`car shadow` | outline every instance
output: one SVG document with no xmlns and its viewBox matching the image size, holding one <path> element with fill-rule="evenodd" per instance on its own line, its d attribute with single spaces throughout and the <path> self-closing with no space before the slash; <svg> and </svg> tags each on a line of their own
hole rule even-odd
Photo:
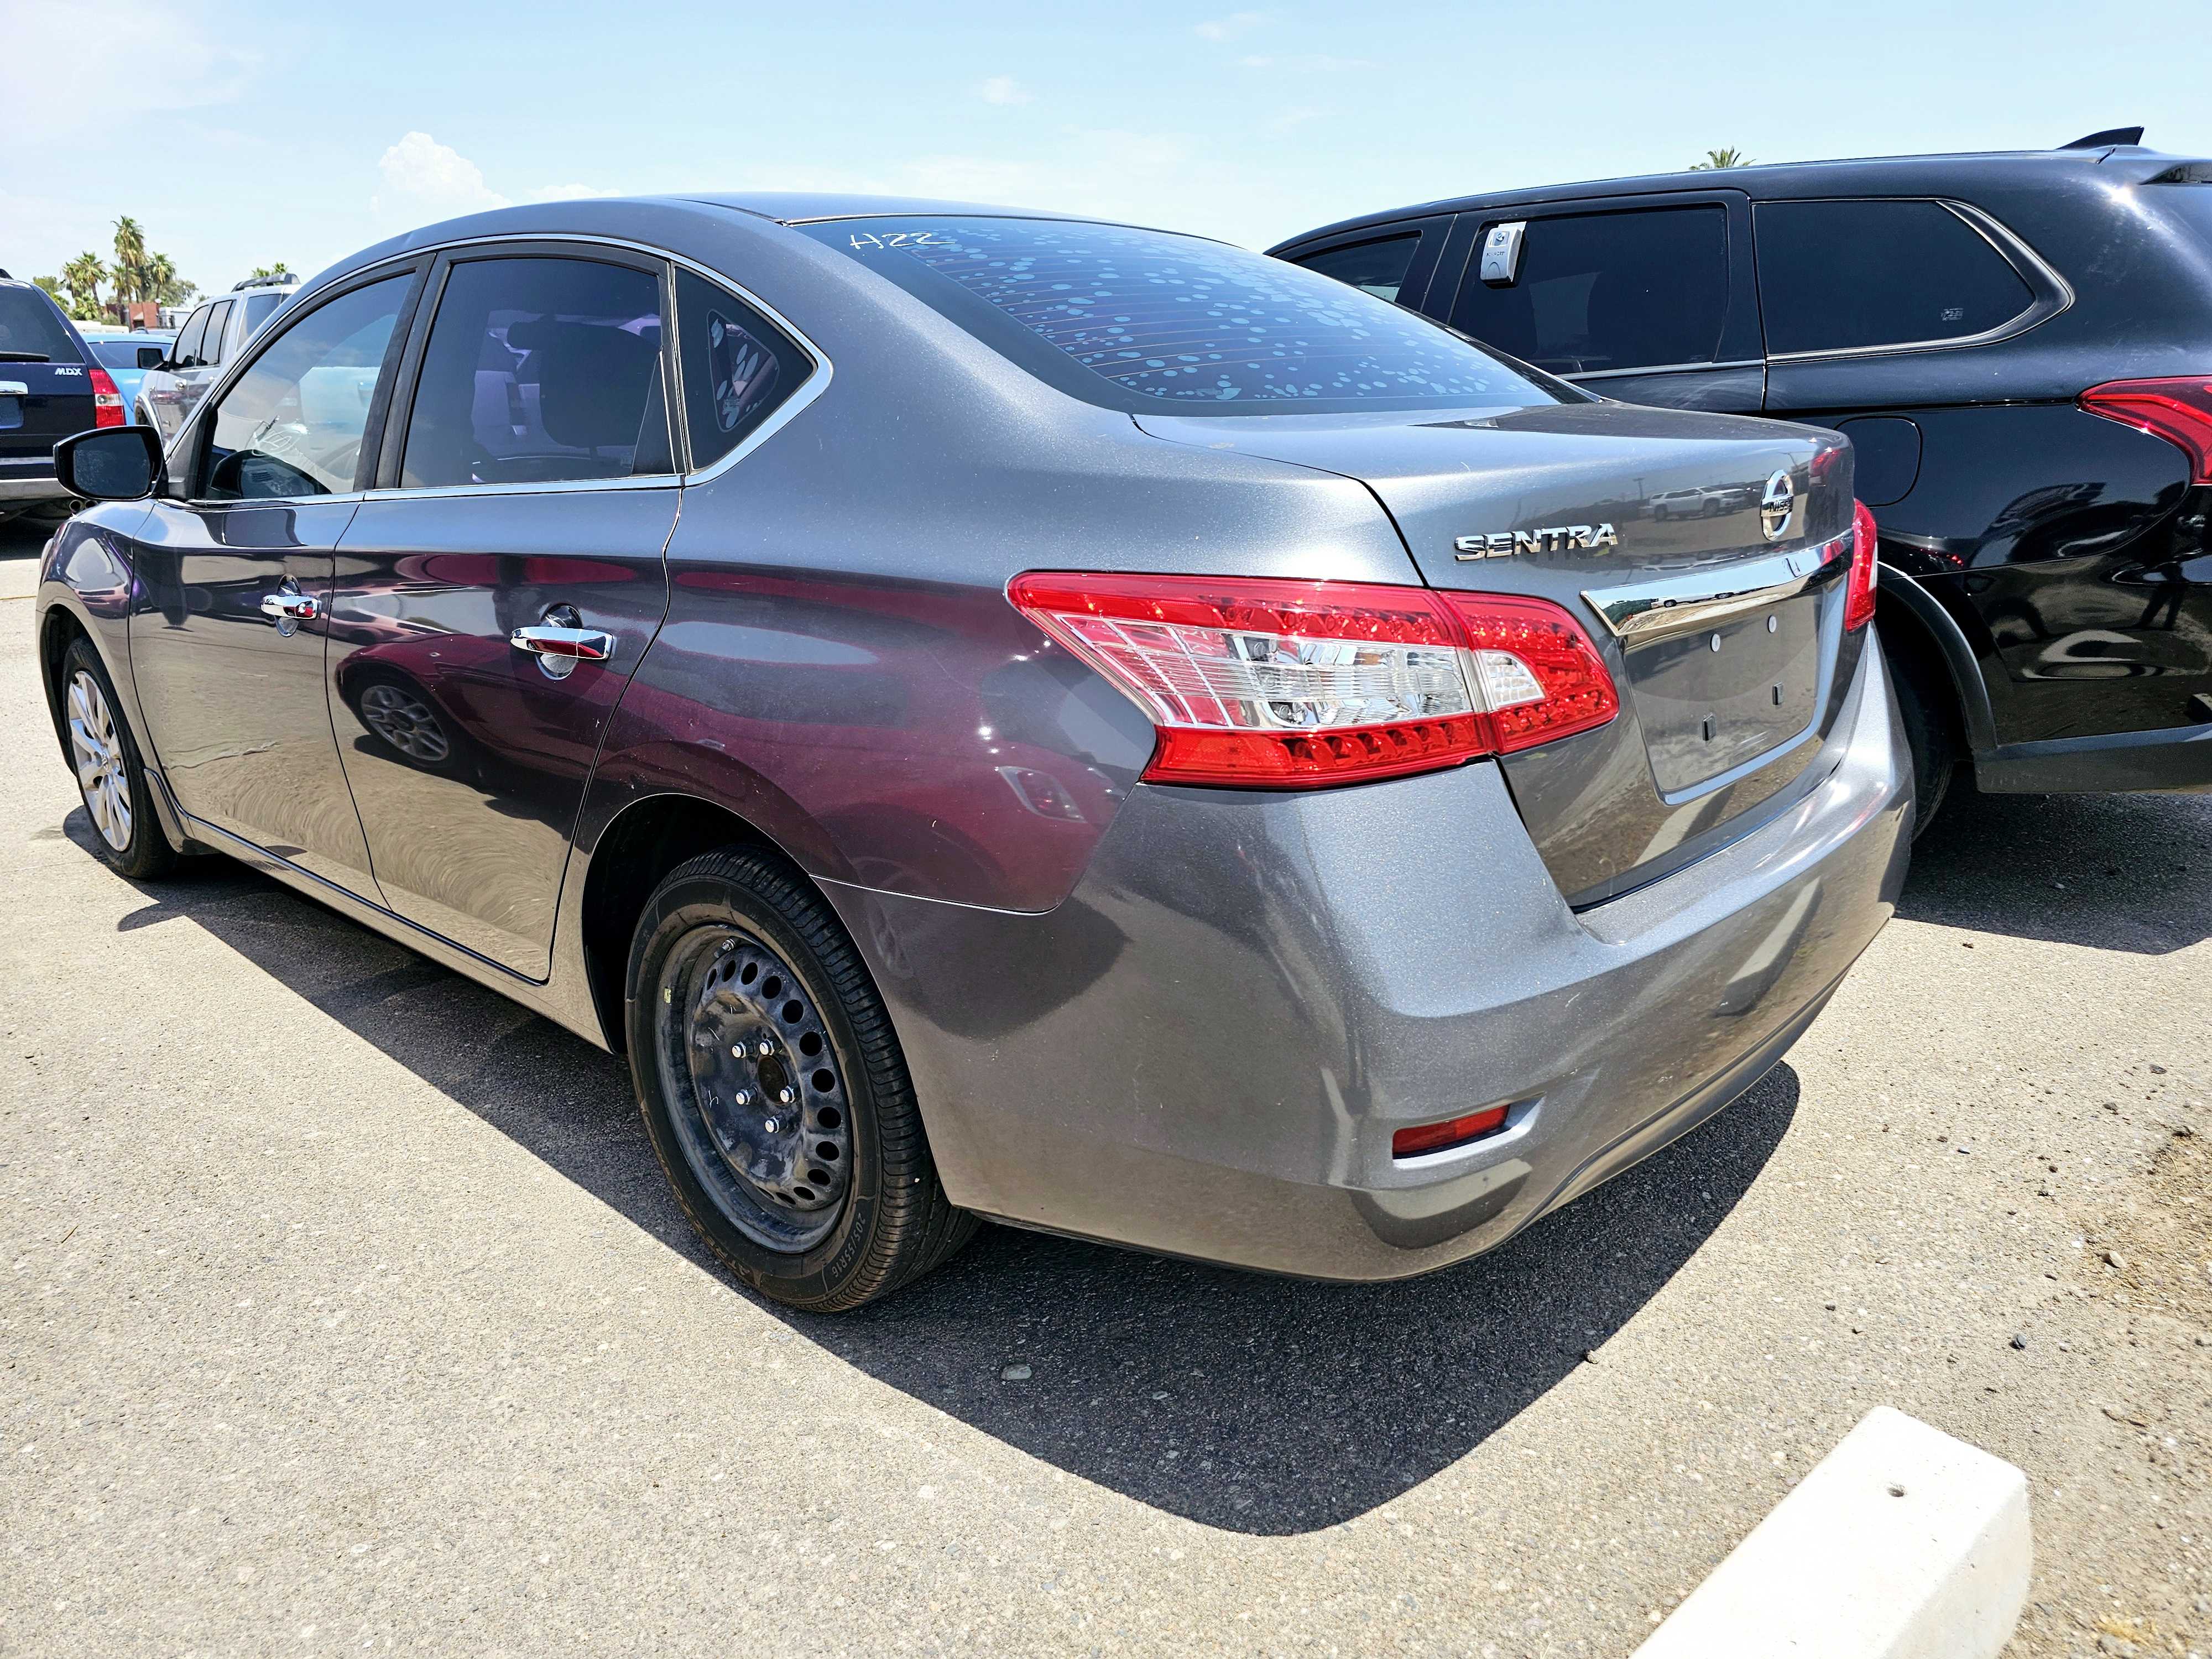
<svg viewBox="0 0 2212 1659">
<path fill-rule="evenodd" d="M 2026 939 L 2151 954 L 2170 954 L 2212 936 L 2212 886 L 2201 873 L 2212 865 L 2212 794 L 1984 795 L 1955 786 L 1936 823 L 1918 842 L 1897 914 L 1911 920 Z"/>
<path fill-rule="evenodd" d="M 1778 1066 L 1724 1114 L 1486 1256 L 1424 1278 L 1365 1286 L 1291 1281 L 990 1225 L 951 1264 L 877 1306 L 837 1318 L 769 1312 L 865 1373 L 1067 1473 L 1201 1524 L 1254 1534 L 1297 1534 L 1338 1523 L 1388 1503 L 1466 1454 L 1584 1362 L 1685 1264 L 1754 1181 L 1794 1118 L 1799 1082 L 1789 1066 Z M 143 889 L 150 902 L 118 924 L 127 932 L 187 918 L 678 1253 L 727 1280 L 680 1216 L 638 1119 L 624 1063 L 496 995 L 228 860 L 209 860 L 191 875 Z M 65 831 L 87 844 L 93 832 L 79 811 Z"/>
</svg>

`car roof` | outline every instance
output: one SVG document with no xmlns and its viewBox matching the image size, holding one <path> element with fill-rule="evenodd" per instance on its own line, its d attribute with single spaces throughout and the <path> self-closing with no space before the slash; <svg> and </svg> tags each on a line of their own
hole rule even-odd
<svg viewBox="0 0 2212 1659">
<path fill-rule="evenodd" d="M 1534 205 L 1595 197 L 1721 190 L 1736 191 L 1756 200 L 1844 194 L 1878 196 L 1946 194 L 1996 181 L 2015 185 L 2041 177 L 2057 182 L 2143 183 L 2194 160 L 2134 145 L 2112 145 L 2094 148 L 1884 156 L 1745 165 L 1496 190 L 1360 215 L 1297 234 L 1270 249 L 1271 253 L 1317 239 L 1413 218 L 1513 205 Z"/>
<path fill-rule="evenodd" d="M 1094 216 L 978 204 L 949 199 L 866 194 L 803 191 L 753 191 L 702 194 L 684 198 L 708 205 L 733 209 L 788 225 L 856 217 L 883 216 L 985 216 L 1097 222 Z"/>
</svg>

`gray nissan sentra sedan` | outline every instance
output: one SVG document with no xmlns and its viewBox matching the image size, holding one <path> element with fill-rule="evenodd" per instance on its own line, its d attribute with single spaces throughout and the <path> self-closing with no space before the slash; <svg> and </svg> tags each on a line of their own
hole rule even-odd
<svg viewBox="0 0 2212 1659">
<path fill-rule="evenodd" d="M 1799 427 L 1609 404 L 1322 276 L 1195 237 L 994 209 L 876 199 L 736 197 L 549 204 L 445 223 L 372 248 L 322 275 L 212 386 L 165 455 L 143 428 L 88 433 L 62 446 L 62 476 L 94 505 L 49 544 L 36 611 L 44 679 L 102 858 L 145 879 L 204 849 L 234 855 L 629 1058 L 652 1139 L 688 1214 L 744 1282 L 795 1307 L 851 1309 L 942 1261 L 983 1217 L 1261 1269 L 1359 1280 L 1430 1270 L 1491 1248 L 1718 1110 L 1785 1052 L 1890 914 L 1906 857 L 1910 781 L 1870 618 L 1873 538 L 1841 440 Z"/>
</svg>

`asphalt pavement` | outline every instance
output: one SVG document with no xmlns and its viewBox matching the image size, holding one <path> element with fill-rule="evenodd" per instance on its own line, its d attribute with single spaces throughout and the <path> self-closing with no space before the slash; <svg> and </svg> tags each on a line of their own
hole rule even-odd
<svg viewBox="0 0 2212 1659">
<path fill-rule="evenodd" d="M 33 1654 L 609 1653 L 1008 1654 L 1625 1655 L 1870 1407 L 1890 1404 L 2018 1463 L 2033 1481 L 2038 1577 L 2016 1655 L 2212 1650 L 2212 797 L 1969 798 L 1922 848 L 1900 913 L 1786 1061 L 1713 1122 L 1489 1256 L 1422 1280 L 1367 1288 L 1285 1282 L 993 1228 L 933 1279 L 858 1316 L 804 1318 L 763 1304 L 714 1270 L 665 1193 L 618 1062 L 508 1003 L 227 860 L 140 886 L 103 867 L 35 686 L 27 598 L 0 598 L 12 650 L 0 667 L 0 1652 Z M 0 531 L 0 595 L 17 594 L 36 538 Z"/>
</svg>

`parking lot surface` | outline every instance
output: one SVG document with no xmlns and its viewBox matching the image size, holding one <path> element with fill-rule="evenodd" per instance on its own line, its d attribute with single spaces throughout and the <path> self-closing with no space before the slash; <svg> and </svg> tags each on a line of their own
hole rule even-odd
<svg viewBox="0 0 2212 1659">
<path fill-rule="evenodd" d="M 0 1651 L 49 1654 L 728 1652 L 1042 1654 L 1625 1655 L 1869 1408 L 1888 1403 L 2018 1463 L 2033 1481 L 2038 1577 L 2015 1654 L 2212 1652 L 2212 797 L 1967 799 L 1922 849 L 1900 913 L 1788 1060 L 1715 1121 L 1491 1255 L 1431 1278 L 1377 1287 L 1289 1283 L 989 1227 L 948 1269 L 858 1316 L 803 1318 L 756 1302 L 708 1264 L 664 1188 L 617 1060 L 227 860 L 141 888 L 105 869 L 37 694 L 27 598 L 9 598 L 0 682 L 0 1238 L 9 1277 L 0 1310 Z M 0 595 L 29 592 L 21 558 L 0 558 Z"/>
</svg>

